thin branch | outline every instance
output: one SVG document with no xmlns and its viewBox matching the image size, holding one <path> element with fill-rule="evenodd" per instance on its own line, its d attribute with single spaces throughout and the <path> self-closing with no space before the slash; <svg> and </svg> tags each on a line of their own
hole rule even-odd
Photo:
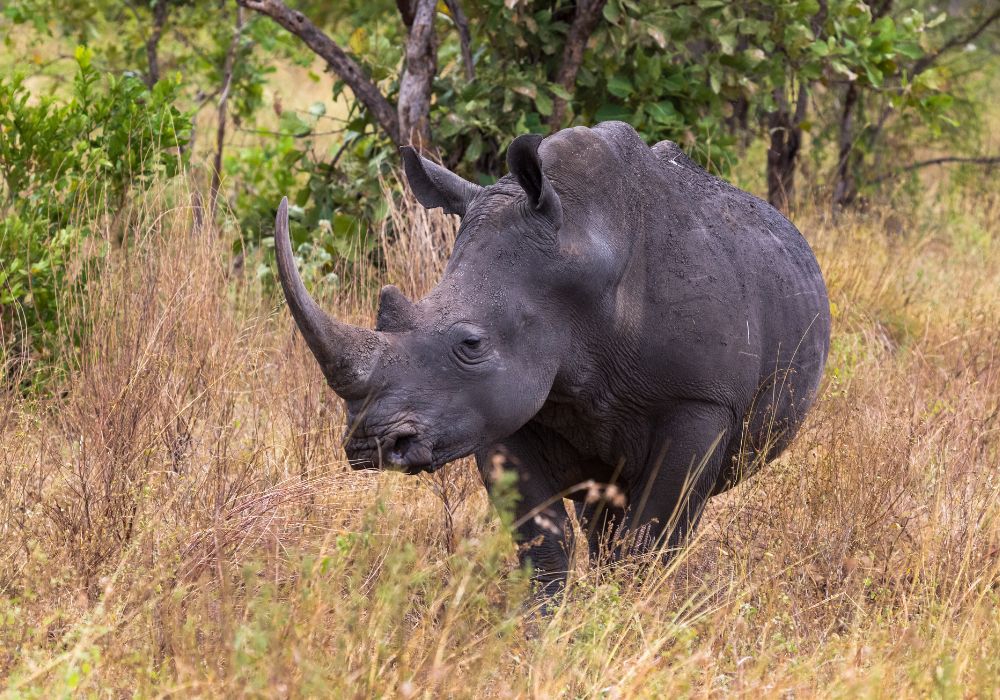
<svg viewBox="0 0 1000 700">
<path fill-rule="evenodd" d="M 968 33 L 954 37 L 946 42 L 943 46 L 934 53 L 924 56 L 915 63 L 911 70 L 911 76 L 917 75 L 929 68 L 944 54 L 953 49 L 968 44 L 977 38 L 993 23 L 1000 19 L 1000 10 L 996 10 L 985 18 L 982 22 Z"/>
<path fill-rule="evenodd" d="M 880 176 L 871 180 L 872 184 L 876 184 L 891 178 L 897 177 L 902 174 L 926 167 L 937 165 L 956 163 L 975 164 L 988 166 L 996 164 L 1000 164 L 1000 155 L 996 156 L 966 157 L 956 157 L 950 156 L 931 159 L 916 162 Z"/>
<path fill-rule="evenodd" d="M 462 59 L 465 72 L 466 80 L 471 81 L 475 79 L 475 71 L 471 49 L 471 37 L 467 18 L 464 13 L 459 0 L 445 0 L 445 3 L 454 22 L 459 35 Z"/>
<path fill-rule="evenodd" d="M 325 60 L 329 68 L 347 84 L 361 103 L 369 110 L 384 133 L 397 145 L 401 145 L 398 116 L 395 109 L 357 63 L 349 56 L 326 34 L 300 12 L 291 9 L 279 0 L 237 0 L 242 6 L 269 17 L 305 43 L 312 51 Z"/>
<path fill-rule="evenodd" d="M 219 191 L 221 184 L 221 176 L 228 107 L 228 101 L 231 90 L 236 61 L 244 23 L 243 8 L 237 3 L 235 27 L 232 38 L 225 57 L 223 72 L 223 85 L 219 101 L 216 147 L 210 191 L 210 215 L 214 216 Z"/>
<path fill-rule="evenodd" d="M 182 45 L 193 53 L 193 54 L 206 63 L 212 63 L 214 59 L 201 50 L 181 29 L 174 25 L 171 29 L 172 34 Z"/>
<path fill-rule="evenodd" d="M 310 131 L 306 133 L 282 132 L 263 129 L 252 129 L 241 127 L 235 130 L 241 133 L 278 137 L 291 137 L 297 139 L 305 139 L 318 136 L 337 135 L 344 133 L 344 129 L 333 130 L 329 131 Z"/>
<path fill-rule="evenodd" d="M 607 0 L 578 0 L 572 22 L 566 36 L 562 60 L 556 80 L 566 91 L 572 93 L 575 88 L 577 74 L 582 63 L 587 42 L 601 19 L 603 8 Z M 549 119 L 549 126 L 553 131 L 562 127 L 567 107 L 567 101 L 557 95 L 553 102 L 553 109 Z"/>
</svg>

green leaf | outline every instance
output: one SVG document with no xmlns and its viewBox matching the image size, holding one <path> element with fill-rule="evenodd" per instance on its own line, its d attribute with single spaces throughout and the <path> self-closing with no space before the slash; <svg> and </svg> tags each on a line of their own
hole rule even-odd
<svg viewBox="0 0 1000 700">
<path fill-rule="evenodd" d="M 894 48 L 897 53 L 911 59 L 920 59 L 924 54 L 924 52 L 916 42 L 907 41 L 897 43 Z"/>
<path fill-rule="evenodd" d="M 825 41 L 820 40 L 812 43 L 808 49 L 816 56 L 821 57 L 825 57 L 830 55 L 831 51 L 829 44 Z"/>
<path fill-rule="evenodd" d="M 537 95 L 537 87 L 532 83 L 525 81 L 520 81 L 511 85 L 511 90 L 516 93 L 529 98 L 530 99 L 535 99 Z"/>
<path fill-rule="evenodd" d="M 612 0 L 606 3 L 602 11 L 603 16 L 605 20 L 612 24 L 616 24 L 620 17 L 620 9 L 616 1 Z"/>
<path fill-rule="evenodd" d="M 300 118 L 297 113 L 291 110 L 286 110 L 281 115 L 279 122 L 279 127 L 281 132 L 297 136 L 304 136 L 312 132 L 312 126 Z"/>
<path fill-rule="evenodd" d="M 547 116 L 551 115 L 553 108 L 552 99 L 544 92 L 539 92 L 535 100 L 535 104 L 538 111 L 542 116 Z"/>
<path fill-rule="evenodd" d="M 623 99 L 629 97 L 634 91 L 633 83 L 627 78 L 619 74 L 617 74 L 608 81 L 607 88 L 608 92 L 615 96 Z"/>
<path fill-rule="evenodd" d="M 882 84 L 883 76 L 880 70 L 876 67 L 866 63 L 864 67 L 869 82 L 873 87 L 878 87 Z"/>
<path fill-rule="evenodd" d="M 647 113 L 653 121 L 661 125 L 675 125 L 680 121 L 680 117 L 671 101 L 662 101 L 655 103 L 648 104 L 644 107 Z"/>
<path fill-rule="evenodd" d="M 715 94 L 719 94 L 721 90 L 721 84 L 720 80 L 718 76 L 715 72 L 711 72 L 709 77 L 711 89 Z"/>
<path fill-rule="evenodd" d="M 479 158 L 482 152 L 483 141 L 477 132 L 473 137 L 464 155 L 463 160 L 470 163 L 475 163 Z"/>
<path fill-rule="evenodd" d="M 728 55 L 732 55 L 735 53 L 737 45 L 737 36 L 730 34 L 721 34 L 716 37 L 720 45 L 723 54 Z"/>
<path fill-rule="evenodd" d="M 830 64 L 835 71 L 844 75 L 850 80 L 857 80 L 857 74 L 850 69 L 846 64 L 839 60 L 835 60 Z"/>
<path fill-rule="evenodd" d="M 569 101 L 573 99 L 572 94 L 565 88 L 561 84 L 553 83 L 549 85 L 550 91 L 558 97 L 564 100 Z"/>
<path fill-rule="evenodd" d="M 941 11 L 936 17 L 926 24 L 926 28 L 933 28 L 941 24 L 946 21 L 947 17 L 947 12 Z"/>
<path fill-rule="evenodd" d="M 651 24 L 646 27 L 647 33 L 654 41 L 660 49 L 666 49 L 667 43 L 666 37 L 663 31 L 659 28 Z"/>
</svg>

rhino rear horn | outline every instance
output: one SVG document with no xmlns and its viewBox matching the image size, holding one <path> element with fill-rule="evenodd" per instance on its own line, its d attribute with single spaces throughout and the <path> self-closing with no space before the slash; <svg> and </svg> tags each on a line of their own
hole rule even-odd
<svg viewBox="0 0 1000 700">
<path fill-rule="evenodd" d="M 414 329 L 416 320 L 413 304 L 406 297 L 399 288 L 394 285 L 385 285 L 380 291 L 376 327 L 376 331 L 387 332 L 399 332 Z"/>
<path fill-rule="evenodd" d="M 277 212 L 275 232 L 275 246 L 280 282 L 290 310 L 301 333 L 320 366 L 330 386 L 344 398 L 366 394 L 366 382 L 385 342 L 377 332 L 341 322 L 326 314 L 316 303 L 306 289 L 297 269 L 290 241 L 287 198 L 283 198 Z"/>
<path fill-rule="evenodd" d="M 406 176 L 410 188 L 422 206 L 429 208 L 442 207 L 446 213 L 464 216 L 469 204 L 482 188 L 464 179 L 445 168 L 423 157 L 412 146 L 403 146 L 401 150 Z"/>
<path fill-rule="evenodd" d="M 551 182 L 544 172 L 543 165 L 539 150 L 543 137 L 537 134 L 525 134 L 514 139 L 507 151 L 507 160 L 508 168 L 526 194 L 531 205 L 535 210 L 550 220 L 557 231 L 562 226 L 562 208 L 560 199 Z"/>
</svg>

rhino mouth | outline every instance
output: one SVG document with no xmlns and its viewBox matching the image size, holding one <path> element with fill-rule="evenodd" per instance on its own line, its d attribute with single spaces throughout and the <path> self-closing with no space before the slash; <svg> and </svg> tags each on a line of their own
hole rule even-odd
<svg viewBox="0 0 1000 700">
<path fill-rule="evenodd" d="M 377 469 L 402 472 L 408 474 L 416 474 L 435 471 L 440 465 L 434 458 L 433 443 L 420 437 L 418 433 L 411 428 L 401 428 L 376 437 L 354 435 L 347 440 L 344 446 L 351 468 L 355 470 Z"/>
</svg>

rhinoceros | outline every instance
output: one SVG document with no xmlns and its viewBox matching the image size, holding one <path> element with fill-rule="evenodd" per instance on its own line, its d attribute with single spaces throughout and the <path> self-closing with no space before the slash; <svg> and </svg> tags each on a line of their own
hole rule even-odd
<svg viewBox="0 0 1000 700">
<path fill-rule="evenodd" d="M 309 295 L 296 268 L 289 239 L 286 200 L 278 207 L 276 249 L 280 278 L 290 311 L 332 390 L 347 402 L 345 450 L 353 468 L 390 468 L 410 473 L 431 472 L 452 461 L 473 454 L 487 489 L 496 485 L 498 466 L 516 476 L 519 550 L 546 591 L 560 589 L 568 567 L 566 496 L 585 525 L 591 558 L 611 542 L 628 543 L 627 552 L 672 552 L 688 538 L 708 498 L 728 488 L 785 449 L 817 394 L 829 347 L 830 313 L 825 284 L 813 252 L 797 228 L 769 204 L 703 171 L 670 140 L 649 147 L 632 127 L 620 121 L 513 139 L 506 154 L 509 173 L 490 186 L 475 185 L 405 146 L 401 152 L 408 184 L 420 204 L 462 217 L 456 241 L 442 280 L 421 301 L 410 301 L 392 284 L 381 289 L 374 331 L 332 319 Z M 614 498 L 596 488 L 594 484 L 614 484 Z"/>
</svg>

